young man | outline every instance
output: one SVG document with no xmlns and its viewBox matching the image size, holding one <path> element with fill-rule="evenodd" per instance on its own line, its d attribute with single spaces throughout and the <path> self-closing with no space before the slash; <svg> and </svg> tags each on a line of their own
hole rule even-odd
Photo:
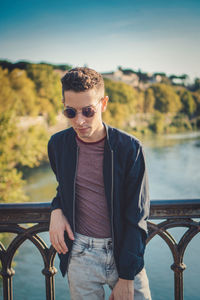
<svg viewBox="0 0 200 300">
<path fill-rule="evenodd" d="M 61 81 L 63 94 L 64 113 L 70 122 L 71 127 L 53 135 L 48 143 L 48 151 L 50 163 L 58 181 L 57 194 L 51 203 L 50 236 L 50 241 L 58 253 L 60 260 L 60 267 L 63 277 L 67 274 L 71 298 L 73 300 L 104 300 L 104 292 L 103 285 L 107 283 L 112 290 L 109 300 L 130 300 L 151 299 L 150 292 L 143 259 L 147 234 L 147 220 L 149 212 L 149 202 L 147 176 L 143 152 L 140 142 L 134 137 L 107 125 L 102 122 L 102 114 L 106 109 L 109 96 L 104 96 L 104 84 L 102 76 L 94 70 L 87 68 L 75 68 L 67 72 Z"/>
</svg>

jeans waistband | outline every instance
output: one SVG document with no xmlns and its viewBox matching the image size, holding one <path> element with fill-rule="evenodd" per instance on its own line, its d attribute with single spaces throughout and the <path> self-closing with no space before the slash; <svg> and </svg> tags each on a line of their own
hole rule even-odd
<svg viewBox="0 0 200 300">
<path fill-rule="evenodd" d="M 75 232 L 75 240 L 81 240 L 79 241 L 85 244 L 90 248 L 94 248 L 92 247 L 98 248 L 102 248 L 107 249 L 112 247 L 112 238 L 97 238 L 91 237 Z"/>
</svg>

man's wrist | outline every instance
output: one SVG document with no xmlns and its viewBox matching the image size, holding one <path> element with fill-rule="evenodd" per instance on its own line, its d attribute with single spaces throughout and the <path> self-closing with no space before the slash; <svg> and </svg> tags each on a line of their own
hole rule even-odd
<svg viewBox="0 0 200 300">
<path fill-rule="evenodd" d="M 58 208 L 55 209 L 51 211 L 53 212 L 50 213 L 54 214 L 55 212 L 55 214 L 60 213 L 62 213 L 62 209 Z"/>
<path fill-rule="evenodd" d="M 131 280 L 120 278 L 120 276 L 118 280 L 122 283 L 127 284 L 133 284 L 134 282 L 134 280 Z"/>
</svg>

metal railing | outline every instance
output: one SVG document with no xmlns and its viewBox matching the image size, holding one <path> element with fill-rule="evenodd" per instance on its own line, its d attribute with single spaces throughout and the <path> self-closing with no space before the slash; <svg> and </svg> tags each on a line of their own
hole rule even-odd
<svg viewBox="0 0 200 300">
<path fill-rule="evenodd" d="M 14 204 L 0 204 L 0 232 L 14 233 L 16 236 L 6 249 L 0 240 L 0 258 L 2 267 L 0 273 L 3 279 L 3 300 L 13 300 L 12 278 L 15 273 L 14 269 L 11 267 L 13 258 L 20 245 L 24 243 L 28 238 L 38 249 L 43 259 L 44 265 L 42 272 L 45 277 L 46 295 L 46 300 L 55 300 L 54 281 L 54 276 L 57 271 L 54 265 L 54 261 L 56 253 L 55 249 L 51 245 L 49 248 L 38 234 L 49 230 L 50 207 L 50 203 L 18 203 Z M 170 249 L 173 256 L 174 261 L 171 267 L 174 273 L 174 300 L 183 300 L 183 272 L 186 267 L 183 261 L 185 251 L 188 245 L 195 235 L 199 233 L 200 229 L 200 223 L 198 222 L 200 218 L 200 199 L 191 199 L 189 200 L 156 200 L 151 202 L 151 209 L 150 218 L 148 222 L 149 234 L 147 244 L 154 236 L 158 235 L 166 242 Z M 178 243 L 168 231 L 169 228 L 184 227 L 188 228 Z M 152 219 L 162 220 L 161 223 L 153 223 Z M 33 223 L 31 226 L 21 225 Z"/>
</svg>

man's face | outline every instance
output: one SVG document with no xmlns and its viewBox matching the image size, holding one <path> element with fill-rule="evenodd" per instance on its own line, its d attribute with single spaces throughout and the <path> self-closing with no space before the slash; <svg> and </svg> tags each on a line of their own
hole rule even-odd
<svg viewBox="0 0 200 300">
<path fill-rule="evenodd" d="M 104 127 L 102 121 L 102 111 L 105 111 L 108 99 L 108 97 L 103 97 L 103 94 L 101 92 L 97 92 L 95 88 L 87 91 L 81 92 L 68 91 L 64 91 L 64 108 L 72 108 L 76 110 L 76 114 L 74 118 L 70 118 L 68 119 L 71 125 L 74 129 L 79 137 L 81 139 L 86 142 L 93 142 L 98 140 L 102 138 L 105 133 Z M 93 116 L 89 118 L 85 117 L 82 113 L 82 107 L 93 106 L 96 112 Z"/>
</svg>

